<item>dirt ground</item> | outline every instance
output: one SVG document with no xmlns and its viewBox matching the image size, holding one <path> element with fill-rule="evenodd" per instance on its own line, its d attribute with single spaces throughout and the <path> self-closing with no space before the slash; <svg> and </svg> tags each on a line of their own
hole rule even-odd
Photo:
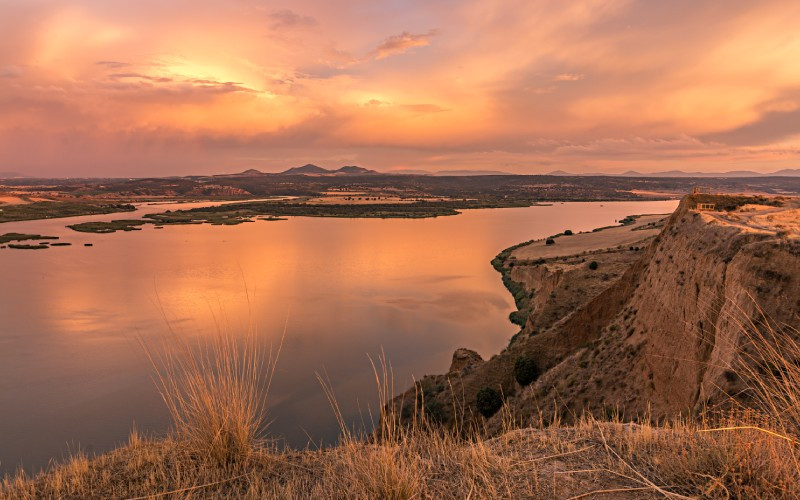
<svg viewBox="0 0 800 500">
<path fill-rule="evenodd" d="M 18 196 L 9 195 L 5 194 L 0 194 L 0 205 L 7 205 L 26 204 L 30 202 Z"/>
<path fill-rule="evenodd" d="M 22 193 L 10 191 L 11 192 L 6 192 L 0 191 L 0 205 L 14 205 L 27 204 L 40 201 L 51 201 L 50 199 L 39 196 L 30 196 L 29 193 Z"/>
<path fill-rule="evenodd" d="M 790 199 L 781 207 L 773 207 L 761 205 L 746 205 L 733 212 L 721 212 L 715 211 L 701 212 L 707 220 L 713 220 L 719 224 L 736 226 L 747 232 L 765 232 L 774 233 L 783 232 L 788 236 L 796 237 L 800 235 L 800 199 Z"/>
<path fill-rule="evenodd" d="M 614 227 L 595 232 L 580 233 L 570 236 L 562 236 L 555 239 L 555 244 L 547 246 L 545 240 L 538 240 L 517 249 L 512 253 L 512 257 L 522 260 L 578 255 L 583 253 L 623 246 L 630 246 L 656 235 L 660 232 L 660 222 L 669 215 L 645 215 L 638 218 L 635 223 L 626 226 Z"/>
</svg>

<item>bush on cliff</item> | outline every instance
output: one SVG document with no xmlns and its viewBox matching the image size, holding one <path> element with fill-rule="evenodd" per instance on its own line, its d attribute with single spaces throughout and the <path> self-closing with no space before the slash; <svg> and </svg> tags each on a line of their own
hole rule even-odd
<svg viewBox="0 0 800 500">
<path fill-rule="evenodd" d="M 514 311 L 509 314 L 509 318 L 510 322 L 519 326 L 523 327 L 526 325 L 530 312 L 527 308 L 521 309 L 523 310 Z"/>
<path fill-rule="evenodd" d="M 526 356 L 521 356 L 516 359 L 514 367 L 514 376 L 516 381 L 523 386 L 528 386 L 539 377 L 540 373 L 538 366 L 534 360 Z"/>
<path fill-rule="evenodd" d="M 502 406 L 502 395 L 496 390 L 489 387 L 485 387 L 477 392 L 476 402 L 478 410 L 484 417 L 488 418 L 495 414 Z"/>
</svg>

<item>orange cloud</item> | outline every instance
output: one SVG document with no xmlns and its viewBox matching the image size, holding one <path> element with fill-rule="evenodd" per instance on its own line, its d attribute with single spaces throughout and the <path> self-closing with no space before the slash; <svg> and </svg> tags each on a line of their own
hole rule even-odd
<svg viewBox="0 0 800 500">
<path fill-rule="evenodd" d="M 562 73 L 554 76 L 554 81 L 576 81 L 583 80 L 586 76 L 582 74 L 570 73 Z"/>
<path fill-rule="evenodd" d="M 404 53 L 415 47 L 421 47 L 428 46 L 432 37 L 437 33 L 434 29 L 428 32 L 421 34 L 413 34 L 408 32 L 404 32 L 400 34 L 389 37 L 377 47 L 373 53 L 375 58 L 379 60 L 398 54 Z"/>
<path fill-rule="evenodd" d="M 562 170 L 692 169 L 693 164 L 714 169 L 775 170 L 800 164 L 798 151 L 800 95 L 800 40 L 795 34 L 800 4 L 783 0 L 693 4 L 631 0 L 552 2 L 545 0 L 426 2 L 411 7 L 357 0 L 340 5 L 316 0 L 279 1 L 269 6 L 247 0 L 196 0 L 190 13 L 175 2 L 98 2 L 79 0 L 67 6 L 44 2 L 4 2 L 0 9 L 0 169 L 39 175 L 140 175 L 211 172 L 251 167 L 278 169 L 297 161 L 346 159 L 373 168 L 412 167 L 501 169 L 514 172 Z"/>
</svg>

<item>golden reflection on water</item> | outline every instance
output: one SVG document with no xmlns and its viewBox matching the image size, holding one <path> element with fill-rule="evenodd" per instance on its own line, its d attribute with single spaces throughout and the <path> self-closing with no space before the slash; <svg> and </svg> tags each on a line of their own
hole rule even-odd
<svg viewBox="0 0 800 500">
<path fill-rule="evenodd" d="M 181 226 L 105 235 L 80 234 L 64 229 L 65 221 L 34 221 L 28 227 L 76 243 L 72 246 L 33 252 L 3 250 L 0 254 L 0 319 L 0 469 L 11 470 L 21 461 L 37 467 L 63 451 L 65 442 L 79 442 L 84 449 L 105 450 L 124 440 L 134 420 L 139 428 L 163 431 L 167 428 L 166 414 L 150 379 L 151 368 L 136 340 L 138 336 L 153 339 L 163 337 L 170 327 L 184 337 L 212 334 L 220 323 L 232 329 L 244 329 L 252 318 L 265 342 L 278 341 L 288 316 L 287 337 L 270 396 L 271 432 L 294 445 L 305 445 L 308 435 L 331 442 L 337 434 L 335 421 L 314 374 L 327 372 L 347 417 L 356 420 L 375 400 L 367 353 L 375 357 L 382 349 L 392 364 L 398 390 L 425 374 L 446 371 L 454 348 L 469 346 L 486 357 L 500 350 L 517 329 L 506 320 L 514 304 L 489 262 L 505 246 L 571 229 L 578 232 L 609 224 L 632 213 L 669 213 L 677 202 L 646 203 L 565 204 L 546 207 L 469 211 L 459 216 L 417 220 L 395 220 L 298 218 L 277 222 L 254 222 L 231 227 Z M 25 230 L 18 224 L 2 232 Z"/>
</svg>

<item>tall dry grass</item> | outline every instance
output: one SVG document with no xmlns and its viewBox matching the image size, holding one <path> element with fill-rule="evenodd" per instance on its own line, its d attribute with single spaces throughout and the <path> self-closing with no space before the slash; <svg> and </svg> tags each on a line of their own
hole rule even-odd
<svg viewBox="0 0 800 500">
<path fill-rule="evenodd" d="M 774 417 L 775 422 L 788 439 L 797 440 L 800 436 L 800 332 L 796 327 L 789 325 L 777 325 L 760 311 L 755 319 L 748 318 L 740 323 L 746 341 L 742 348 L 742 356 L 737 372 L 747 381 L 749 389 L 763 413 Z"/>
<path fill-rule="evenodd" d="M 215 334 L 195 342 L 187 341 L 172 332 L 169 341 L 156 345 L 142 343 L 154 370 L 157 386 L 170 414 L 176 439 L 190 447 L 201 456 L 207 457 L 219 466 L 246 460 L 266 430 L 267 399 L 286 331 L 276 349 L 265 345 L 252 325 L 242 334 L 235 333 L 226 326 L 218 326 Z"/>
</svg>

